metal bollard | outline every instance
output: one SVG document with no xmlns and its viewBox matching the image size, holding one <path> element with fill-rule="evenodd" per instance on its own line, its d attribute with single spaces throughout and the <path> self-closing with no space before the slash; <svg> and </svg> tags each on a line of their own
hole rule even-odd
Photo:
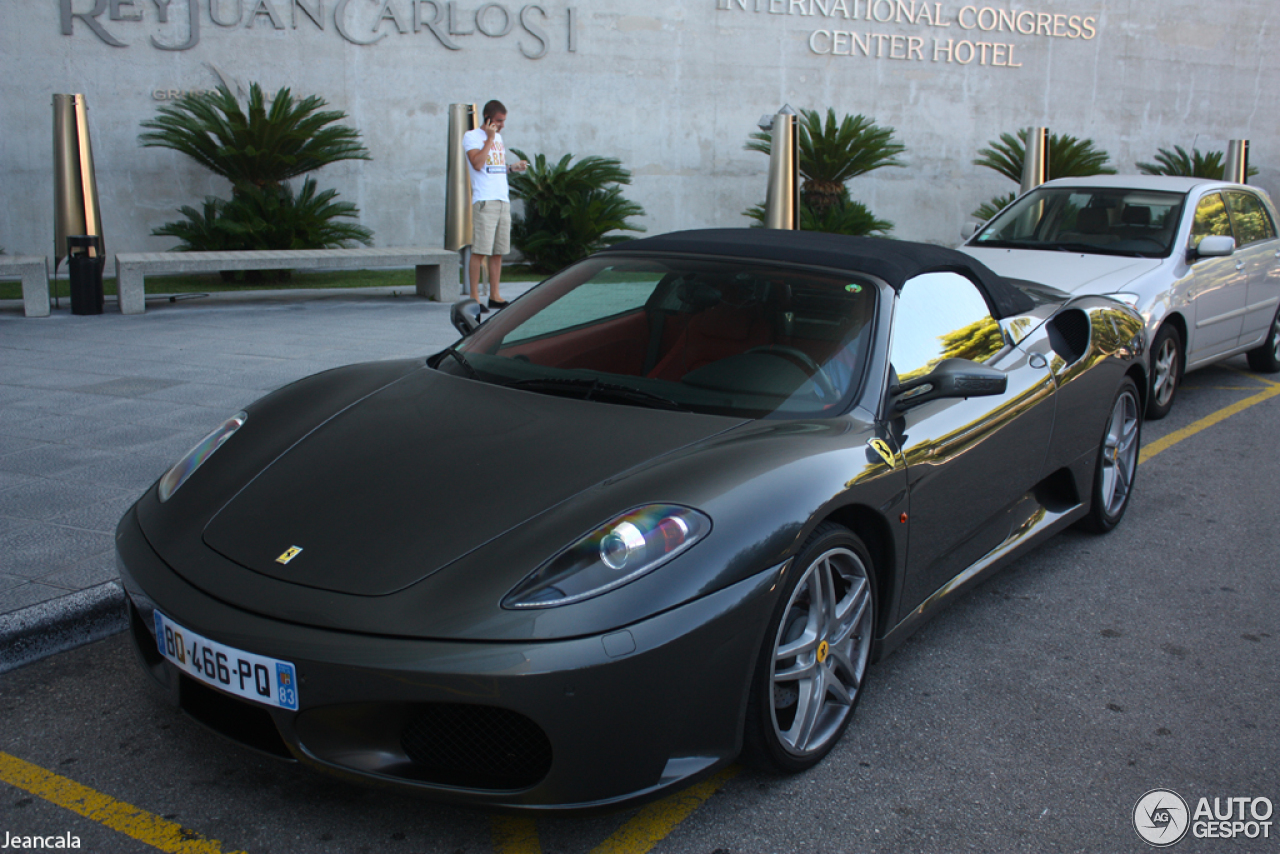
<svg viewBox="0 0 1280 854">
<path fill-rule="evenodd" d="M 758 125 L 761 129 L 772 133 L 771 152 L 767 186 L 765 228 L 800 230 L 800 216 L 798 134 L 797 115 L 789 105 L 784 105 L 776 115 L 762 117 Z"/>
<path fill-rule="evenodd" d="M 1247 183 L 1249 166 L 1249 152 L 1250 144 L 1248 140 L 1229 140 L 1224 166 L 1224 181 L 1242 184 Z"/>
</svg>

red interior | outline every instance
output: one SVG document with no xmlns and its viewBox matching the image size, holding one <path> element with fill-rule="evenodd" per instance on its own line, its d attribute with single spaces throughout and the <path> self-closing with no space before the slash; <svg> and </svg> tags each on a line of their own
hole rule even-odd
<svg viewBox="0 0 1280 854">
<path fill-rule="evenodd" d="M 758 307 L 741 307 L 723 303 L 696 314 L 674 313 L 653 314 L 654 322 L 661 316 L 662 336 L 656 365 L 645 373 L 644 368 L 650 345 L 650 315 L 640 310 L 551 336 L 528 341 L 502 348 L 499 354 L 508 357 L 524 356 L 535 364 L 562 369 L 582 368 L 628 376 L 644 376 L 676 382 L 689 372 L 712 362 L 759 347 L 774 344 L 798 348 L 813 356 L 820 363 L 826 361 L 835 342 L 780 335 Z"/>
</svg>

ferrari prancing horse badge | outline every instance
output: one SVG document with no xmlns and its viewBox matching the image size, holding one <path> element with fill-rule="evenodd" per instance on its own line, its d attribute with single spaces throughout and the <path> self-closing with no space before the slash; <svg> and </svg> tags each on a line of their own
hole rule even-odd
<svg viewBox="0 0 1280 854">
<path fill-rule="evenodd" d="M 304 550 L 300 547 L 296 546 L 292 546 L 288 549 L 276 559 L 276 562 L 283 565 L 287 565 Z"/>
<path fill-rule="evenodd" d="M 868 445 L 875 451 L 890 468 L 895 467 L 895 459 L 893 450 L 884 440 L 876 438 L 868 441 Z"/>
</svg>

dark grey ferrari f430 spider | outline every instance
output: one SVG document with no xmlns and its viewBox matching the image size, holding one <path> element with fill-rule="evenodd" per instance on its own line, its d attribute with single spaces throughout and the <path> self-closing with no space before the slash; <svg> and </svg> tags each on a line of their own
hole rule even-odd
<svg viewBox="0 0 1280 854">
<path fill-rule="evenodd" d="M 1001 278 L 968 256 L 932 245 L 811 233 L 746 229 L 681 232 L 619 245 L 561 271 L 482 322 L 474 302 L 453 308 L 463 338 L 432 357 L 354 365 L 309 377 L 266 396 L 222 424 L 147 491 L 121 522 L 116 544 L 141 663 L 189 715 L 243 744 L 341 775 L 414 789 L 438 799 L 508 807 L 595 807 L 653 795 L 733 762 L 740 754 L 791 772 L 817 764 L 843 736 L 865 684 L 867 668 L 963 590 L 1057 531 L 1076 522 L 1102 533 L 1122 519 L 1132 493 L 1145 391 L 1142 318 L 1120 302 Z"/>
</svg>

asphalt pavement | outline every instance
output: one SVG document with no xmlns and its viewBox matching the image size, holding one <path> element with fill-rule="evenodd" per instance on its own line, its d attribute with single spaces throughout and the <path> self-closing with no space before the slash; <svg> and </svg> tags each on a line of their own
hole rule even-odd
<svg viewBox="0 0 1280 854">
<path fill-rule="evenodd" d="M 73 316 L 67 299 L 46 318 L 24 318 L 20 301 L 0 301 L 0 673 L 124 629 L 113 542 L 116 524 L 130 505 L 162 473 L 215 426 L 263 394 L 305 376 L 349 363 L 427 355 L 453 343 L 458 337 L 449 320 L 449 305 L 422 300 L 403 287 L 374 289 L 263 291 L 175 301 L 149 299 L 145 315 L 123 316 L 111 298 L 101 316 Z M 531 285 L 512 282 L 503 289 L 506 299 L 519 295 Z"/>
</svg>

